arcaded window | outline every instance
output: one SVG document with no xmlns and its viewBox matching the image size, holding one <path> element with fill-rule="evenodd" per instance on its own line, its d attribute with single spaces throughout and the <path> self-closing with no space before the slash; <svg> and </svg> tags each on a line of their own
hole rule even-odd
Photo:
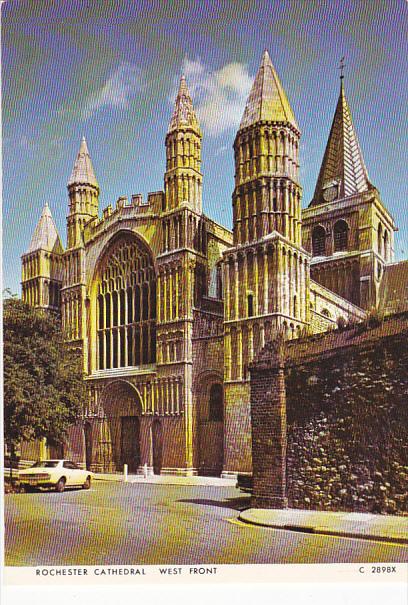
<svg viewBox="0 0 408 605">
<path fill-rule="evenodd" d="M 156 361 L 156 281 L 152 259 L 145 247 L 130 236 L 124 236 L 113 244 L 103 261 L 97 299 L 97 342 L 98 369 L 105 369 L 150 364 Z"/>
<path fill-rule="evenodd" d="M 312 236 L 312 248 L 314 256 L 326 256 L 326 235 L 325 230 L 322 226 L 318 226 L 313 229 Z"/>
<path fill-rule="evenodd" d="M 216 421 L 223 421 L 223 388 L 221 384 L 213 384 L 210 389 L 209 408 L 209 420 Z"/>
<path fill-rule="evenodd" d="M 334 228 L 334 251 L 343 251 L 347 250 L 348 244 L 348 225 L 344 220 L 340 220 L 335 223 Z"/>
</svg>

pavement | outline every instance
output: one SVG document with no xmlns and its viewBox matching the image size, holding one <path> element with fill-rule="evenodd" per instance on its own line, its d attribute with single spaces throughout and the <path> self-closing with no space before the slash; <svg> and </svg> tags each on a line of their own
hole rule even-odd
<svg viewBox="0 0 408 605">
<path fill-rule="evenodd" d="M 250 508 L 240 512 L 239 519 L 243 522 L 259 526 L 317 534 L 357 538 L 378 541 L 384 541 L 402 544 L 408 544 L 408 517 L 387 515 L 379 515 L 364 513 L 332 512 L 288 509 L 258 509 Z"/>
</svg>

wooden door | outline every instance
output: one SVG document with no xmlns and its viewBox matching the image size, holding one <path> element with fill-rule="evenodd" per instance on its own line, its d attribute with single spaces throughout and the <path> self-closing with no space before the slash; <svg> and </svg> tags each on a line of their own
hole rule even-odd
<svg viewBox="0 0 408 605">
<path fill-rule="evenodd" d="M 136 416 L 129 416 L 127 417 L 121 417 L 121 461 L 123 465 L 128 464 L 128 473 L 136 473 L 140 463 L 140 427 L 139 418 Z"/>
</svg>

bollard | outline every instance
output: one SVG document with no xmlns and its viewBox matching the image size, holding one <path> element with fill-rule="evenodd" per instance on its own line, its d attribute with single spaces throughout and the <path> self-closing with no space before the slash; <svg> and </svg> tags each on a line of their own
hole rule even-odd
<svg viewBox="0 0 408 605">
<path fill-rule="evenodd" d="M 147 463 L 145 463 L 143 467 L 143 470 L 144 478 L 147 478 Z"/>
<path fill-rule="evenodd" d="M 128 465 L 126 464 L 125 463 L 123 468 L 124 476 L 124 481 L 127 482 L 128 478 Z"/>
</svg>

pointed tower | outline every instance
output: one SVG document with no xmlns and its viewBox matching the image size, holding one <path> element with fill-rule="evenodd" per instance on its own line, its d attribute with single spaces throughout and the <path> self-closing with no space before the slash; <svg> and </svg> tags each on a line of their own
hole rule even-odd
<svg viewBox="0 0 408 605">
<path fill-rule="evenodd" d="M 234 247 L 224 252 L 224 369 L 226 428 L 224 444 L 224 472 L 251 471 L 249 388 L 249 364 L 265 343 L 282 330 L 288 339 L 296 337 L 309 322 L 309 254 L 301 247 L 301 188 L 299 182 L 299 163 L 298 156 L 300 132 L 289 102 L 267 51 L 265 51 L 247 102 L 241 123 L 234 142 L 235 158 L 235 187 L 232 198 Z"/>
<path fill-rule="evenodd" d="M 317 205 L 368 191 L 373 188 L 370 182 L 347 101 L 344 88 L 344 76 L 341 76 L 340 92 L 323 160 L 311 205 Z"/>
<path fill-rule="evenodd" d="M 69 195 L 69 212 L 67 218 L 67 249 L 64 254 L 64 262 L 65 268 L 62 295 L 62 323 L 67 341 L 76 341 L 76 346 L 81 347 L 87 340 L 85 307 L 86 293 L 84 227 L 90 220 L 98 218 L 98 206 L 99 186 L 95 175 L 85 137 L 83 137 L 81 142 L 79 151 L 67 186 Z M 87 347 L 84 346 L 84 369 L 87 369 Z"/>
<path fill-rule="evenodd" d="M 253 242 L 275 231 L 299 245 L 301 236 L 301 222 L 300 207 L 301 189 L 298 182 L 298 150 L 300 133 L 294 115 L 280 81 L 267 51 L 265 51 L 245 108 L 244 114 L 234 143 L 235 157 L 235 187 L 233 198 L 234 243 L 238 245 Z"/>
<path fill-rule="evenodd" d="M 79 151 L 67 186 L 69 195 L 69 214 L 67 218 L 67 231 L 68 249 L 82 245 L 82 233 L 83 227 L 90 219 L 98 217 L 98 206 L 99 186 L 93 168 L 85 137 L 83 137 L 81 143 Z"/>
<path fill-rule="evenodd" d="M 395 225 L 392 217 L 382 203 L 379 192 L 370 182 L 345 93 L 343 73 L 340 79 L 340 91 L 329 136 L 312 201 L 302 213 L 304 247 L 312 253 L 311 276 L 318 283 L 358 306 L 368 309 L 379 305 L 379 292 L 385 265 L 393 260 L 393 248 Z"/>
<path fill-rule="evenodd" d="M 63 249 L 60 238 L 49 207 L 46 202 L 27 251 L 22 257 L 22 298 L 24 302 L 38 308 L 56 311 L 60 311 L 60 292 L 62 284 L 62 276 L 63 270 L 62 259 Z"/>
<path fill-rule="evenodd" d="M 194 109 L 191 97 L 184 76 L 180 80 L 179 90 L 176 99 L 173 114 L 169 126 L 165 142 L 166 146 L 165 200 L 165 210 L 171 210 L 179 207 L 185 201 L 191 209 L 201 214 L 202 210 L 202 175 L 200 171 L 201 163 L 201 142 L 202 136 L 199 124 Z"/>
</svg>

